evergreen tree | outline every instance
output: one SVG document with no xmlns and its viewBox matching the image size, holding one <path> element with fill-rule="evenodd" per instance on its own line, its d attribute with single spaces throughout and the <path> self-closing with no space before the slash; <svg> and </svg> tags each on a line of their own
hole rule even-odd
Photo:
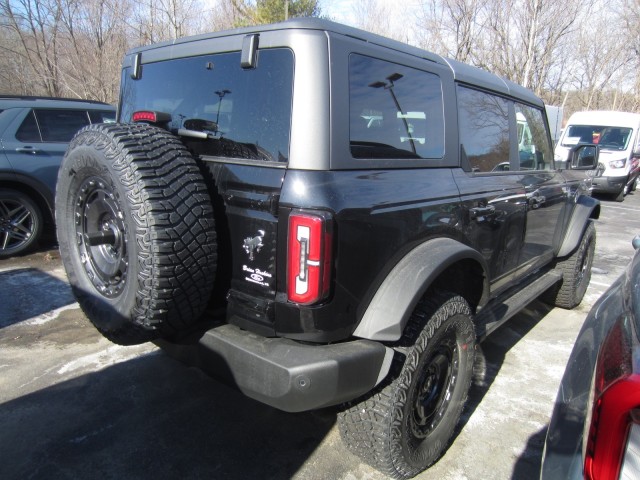
<svg viewBox="0 0 640 480">
<path fill-rule="evenodd" d="M 243 26 L 274 23 L 283 21 L 290 18 L 301 17 L 319 17 L 321 13 L 317 0 L 232 0 L 232 4 L 240 15 L 241 19 L 236 26 Z"/>
</svg>

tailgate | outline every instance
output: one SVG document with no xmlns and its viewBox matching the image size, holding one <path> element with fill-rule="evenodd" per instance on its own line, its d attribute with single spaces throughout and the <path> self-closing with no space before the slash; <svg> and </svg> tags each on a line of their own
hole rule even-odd
<svg viewBox="0 0 640 480">
<path fill-rule="evenodd" d="M 227 320 L 231 323 L 263 335 L 274 335 L 274 304 L 276 292 L 277 218 L 278 203 L 285 169 L 227 163 L 207 162 L 215 182 L 214 206 L 218 239 L 218 268 L 216 282 L 216 292 L 227 295 Z"/>
</svg>

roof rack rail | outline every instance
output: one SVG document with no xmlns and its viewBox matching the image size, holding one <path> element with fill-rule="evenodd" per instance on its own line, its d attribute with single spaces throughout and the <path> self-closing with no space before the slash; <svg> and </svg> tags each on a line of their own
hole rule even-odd
<svg viewBox="0 0 640 480">
<path fill-rule="evenodd" d="M 97 104 L 104 105 L 108 105 L 110 104 L 101 101 L 93 100 L 89 100 L 73 98 L 56 97 L 42 96 L 36 96 L 14 95 L 10 95 L 0 94 L 0 99 L 17 100 L 30 100 L 34 101 L 43 100 L 54 100 L 65 101 L 80 102 Z"/>
</svg>

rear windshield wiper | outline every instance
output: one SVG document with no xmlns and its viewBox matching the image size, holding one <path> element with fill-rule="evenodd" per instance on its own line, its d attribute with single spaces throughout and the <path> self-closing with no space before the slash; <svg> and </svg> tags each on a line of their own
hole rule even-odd
<svg viewBox="0 0 640 480">
<path fill-rule="evenodd" d="M 180 136 L 209 141 L 197 149 L 200 154 L 224 157 L 269 161 L 273 161 L 272 155 L 263 148 L 256 144 L 239 142 L 234 140 L 222 137 L 222 132 L 219 132 L 217 123 L 211 121 L 200 119 L 188 119 L 183 122 L 183 128 L 179 128 L 176 133 Z"/>
<path fill-rule="evenodd" d="M 183 128 L 179 128 L 177 131 L 177 135 L 194 138 L 205 139 L 213 139 L 218 133 L 218 124 L 212 121 L 201 119 L 186 119 L 183 124 Z"/>
</svg>

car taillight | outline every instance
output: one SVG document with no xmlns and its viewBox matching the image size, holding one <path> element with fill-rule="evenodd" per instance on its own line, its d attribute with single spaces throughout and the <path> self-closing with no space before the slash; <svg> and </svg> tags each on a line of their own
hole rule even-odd
<svg viewBox="0 0 640 480">
<path fill-rule="evenodd" d="M 135 111 L 132 116 L 132 122 L 145 122 L 155 124 L 162 123 L 166 123 L 172 120 L 169 114 L 163 112 L 149 111 Z"/>
<path fill-rule="evenodd" d="M 332 228 L 331 217 L 328 213 L 317 212 L 293 211 L 289 218 L 287 273 L 287 285 L 288 301 L 303 304 L 310 304 L 318 302 L 328 296 L 330 288 L 332 253 Z"/>
<path fill-rule="evenodd" d="M 595 375 L 593 389 L 594 401 L 588 432 L 585 454 L 584 477 L 589 480 L 619 480 L 623 461 L 627 456 L 627 450 L 634 442 L 629 443 L 629 433 L 634 426 L 640 423 L 639 409 L 640 407 L 640 375 L 633 372 L 632 349 L 632 342 L 624 328 L 619 322 L 609 333 L 601 348 Z"/>
</svg>

